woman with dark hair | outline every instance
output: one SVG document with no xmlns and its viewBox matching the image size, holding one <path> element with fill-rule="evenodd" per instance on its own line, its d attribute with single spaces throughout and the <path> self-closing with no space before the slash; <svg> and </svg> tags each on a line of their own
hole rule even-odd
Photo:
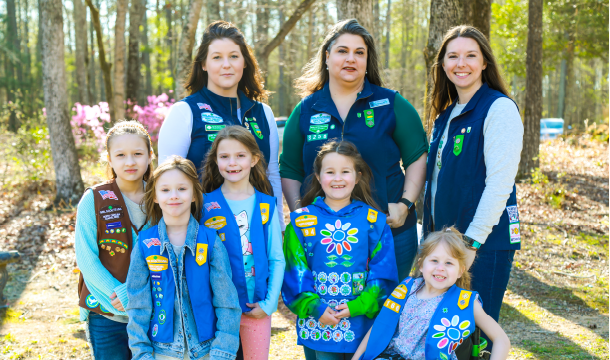
<svg viewBox="0 0 610 360">
<path fill-rule="evenodd" d="M 392 228 L 399 278 L 406 278 L 410 271 L 417 247 L 416 215 L 414 204 L 424 186 L 427 140 L 420 117 L 412 105 L 397 92 L 383 87 L 378 55 L 373 36 L 354 19 L 338 22 L 326 36 L 315 57 L 306 65 L 302 76 L 296 80 L 296 86 L 303 98 L 289 118 L 284 133 L 284 148 L 280 160 L 280 174 L 286 199 L 291 211 L 296 210 L 311 178 L 314 160 L 320 147 L 330 139 L 345 140 L 354 143 L 373 173 L 371 185 L 373 198 L 383 212 L 387 213 L 387 223 Z M 401 161 L 405 172 L 400 167 Z"/>
<path fill-rule="evenodd" d="M 428 120 L 429 128 L 433 127 L 427 169 L 423 227 L 424 235 L 447 226 L 454 226 L 462 233 L 469 247 L 468 256 L 473 290 L 478 291 L 482 299 L 484 311 L 497 321 L 510 273 L 515 250 L 520 249 L 520 232 L 515 183 L 523 140 L 523 126 L 518 109 L 514 101 L 510 99 L 488 41 L 480 31 L 471 26 L 459 26 L 451 29 L 446 33 L 432 69 L 435 85 L 430 97 L 431 112 Z"/>
<path fill-rule="evenodd" d="M 210 24 L 205 30 L 194 60 L 190 75 L 184 85 L 189 95 L 171 107 L 160 130 L 159 139 L 159 164 L 172 155 L 185 157 L 193 162 L 201 174 L 204 159 L 219 131 L 227 126 L 236 125 L 242 126 L 249 130 L 254 136 L 267 164 L 267 175 L 273 188 L 273 194 L 277 199 L 278 213 L 282 213 L 283 206 L 278 164 L 279 139 L 276 122 L 271 108 L 266 104 L 268 92 L 264 88 L 263 79 L 256 60 L 241 31 L 232 24 L 224 21 L 217 21 Z M 284 229 L 283 215 L 279 219 Z"/>
</svg>

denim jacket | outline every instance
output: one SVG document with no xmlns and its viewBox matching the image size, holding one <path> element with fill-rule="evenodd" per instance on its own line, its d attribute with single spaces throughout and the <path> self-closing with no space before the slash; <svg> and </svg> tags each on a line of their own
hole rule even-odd
<svg viewBox="0 0 610 360">
<path fill-rule="evenodd" d="M 210 262 L 210 281 L 213 293 L 213 303 L 217 319 L 217 330 L 214 338 L 200 343 L 198 340 L 197 331 L 189 296 L 184 268 L 184 259 L 185 251 L 191 251 L 194 256 L 196 238 L 199 227 L 198 222 L 191 216 L 188 226 L 185 244 L 180 254 L 176 256 L 167 236 L 166 225 L 162 218 L 158 225 L 162 249 L 167 249 L 171 266 L 177 286 L 174 309 L 174 339 L 172 343 L 151 342 L 147 334 L 153 308 L 150 277 L 147 264 L 137 245 L 133 247 L 129 272 L 126 283 L 129 302 L 126 310 L 129 317 L 127 328 L 130 346 L 134 360 L 153 359 L 153 352 L 159 354 L 182 359 L 185 351 L 185 342 L 188 346 L 188 354 L 191 359 L 201 359 L 209 353 L 211 359 L 235 359 L 239 344 L 239 333 L 241 313 L 237 292 L 231 278 L 231 270 L 226 250 L 218 236 L 215 241 Z"/>
</svg>

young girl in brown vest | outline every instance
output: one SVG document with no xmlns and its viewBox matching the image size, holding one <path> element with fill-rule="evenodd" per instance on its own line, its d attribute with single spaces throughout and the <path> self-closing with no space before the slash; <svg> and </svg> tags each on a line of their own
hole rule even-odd
<svg viewBox="0 0 610 360">
<path fill-rule="evenodd" d="M 79 295 L 80 317 L 82 321 L 87 321 L 87 334 L 95 360 L 111 359 L 116 360 L 131 359 L 126 328 L 128 319 L 125 309 L 128 301 L 125 282 L 129 266 L 132 247 L 136 242 L 138 231 L 143 228 L 145 221 L 145 214 L 140 204 L 144 196 L 145 183 L 151 174 L 154 155 L 150 138 L 145 128 L 138 121 L 123 121 L 111 128 L 106 137 L 106 151 L 101 155 L 101 160 L 107 163 L 107 173 L 110 180 L 87 189 L 78 206 L 75 236 L 75 246 L 77 263 L 81 272 L 78 289 Z"/>
</svg>

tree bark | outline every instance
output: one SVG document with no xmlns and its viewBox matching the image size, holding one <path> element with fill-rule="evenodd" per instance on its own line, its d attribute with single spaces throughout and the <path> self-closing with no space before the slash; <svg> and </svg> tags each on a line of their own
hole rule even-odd
<svg viewBox="0 0 610 360">
<path fill-rule="evenodd" d="M 257 58 L 258 58 L 263 50 L 263 46 L 268 43 L 268 35 L 269 13 L 268 4 L 269 6 L 269 0 L 257 0 L 256 5 L 256 25 L 255 46 L 255 50 Z"/>
<path fill-rule="evenodd" d="M 64 54 L 64 38 L 61 0 L 41 0 L 42 31 L 42 65 L 44 100 L 46 110 L 48 127 L 56 179 L 56 197 L 54 201 L 55 206 L 62 204 L 75 207 L 84 190 L 75 144 L 69 121 L 69 115 L 66 91 L 66 86 Z"/>
<path fill-rule="evenodd" d="M 287 21 L 282 25 L 274 38 L 266 45 L 264 47 L 260 54 L 257 58 L 260 66 L 264 74 L 267 70 L 268 58 L 272 51 L 283 42 L 287 34 L 293 29 L 296 24 L 316 0 L 303 0 Z"/>
<path fill-rule="evenodd" d="M 89 8 L 93 25 L 95 29 L 99 55 L 98 55 L 104 82 L 104 91 L 108 100 L 109 110 L 110 116 L 113 121 L 116 119 L 115 115 L 112 86 L 111 73 L 111 64 L 106 61 L 104 45 L 103 42 L 101 26 L 99 16 L 99 10 L 93 5 L 92 0 L 85 0 Z"/>
<path fill-rule="evenodd" d="M 391 29 L 391 0 L 388 0 L 387 3 L 386 24 L 386 28 L 385 51 L 385 68 L 388 69 L 390 68 L 390 39 L 391 33 L 390 35 Z"/>
<path fill-rule="evenodd" d="M 145 77 L 146 85 L 144 90 L 144 94 L 141 98 L 141 104 L 145 104 L 146 96 L 152 95 L 152 74 L 151 69 L 150 54 L 151 50 L 149 44 L 148 34 L 147 15 L 146 11 L 144 11 L 143 26 L 143 36 L 142 36 L 144 48 L 145 48 L 142 54 L 142 62 L 145 67 Z"/>
<path fill-rule="evenodd" d="M 96 104 L 98 101 L 96 83 L 96 77 L 95 54 L 95 44 L 93 26 L 93 22 L 94 21 L 90 20 L 89 25 L 88 43 L 90 40 L 90 47 L 89 51 L 90 57 L 88 65 L 89 68 L 88 73 L 88 83 L 89 99 L 92 104 Z"/>
<path fill-rule="evenodd" d="M 176 73 L 175 90 L 176 98 L 180 99 L 186 95 L 183 83 L 188 75 L 192 62 L 192 55 L 195 42 L 195 36 L 200 15 L 203 4 L 203 0 L 190 0 L 189 8 L 190 10 L 182 31 L 178 52 L 176 67 Z"/>
<path fill-rule="evenodd" d="M 82 0 L 73 0 L 74 10 L 75 43 L 75 58 L 76 72 L 77 94 L 77 101 L 82 104 L 90 104 L 87 83 L 87 71 L 86 66 L 87 62 L 86 58 L 87 50 L 87 44 L 86 13 L 84 4 Z"/>
<path fill-rule="evenodd" d="M 460 0 L 462 8 L 462 14 L 463 24 L 471 25 L 479 29 L 489 40 L 490 36 L 491 8 L 492 0 Z"/>
<path fill-rule="evenodd" d="M 167 66 L 169 68 L 172 79 L 176 82 L 175 70 L 174 65 L 174 57 L 175 55 L 173 49 L 174 40 L 172 20 L 172 3 L 168 0 L 166 0 L 164 8 L 165 8 L 166 23 L 168 29 L 166 35 L 166 45 L 168 49 L 169 55 Z M 169 94 L 170 97 L 173 97 L 172 94 Z"/>
<path fill-rule="evenodd" d="M 8 102 L 15 102 L 15 96 L 14 91 L 18 90 L 20 86 L 21 78 L 20 47 L 20 43 L 17 31 L 16 14 L 15 0 L 7 0 L 6 6 L 7 10 L 6 33 L 7 37 L 6 41 L 10 50 L 12 56 L 8 56 L 6 68 L 7 98 Z M 15 112 L 16 111 L 10 110 L 8 127 L 11 132 L 16 132 L 19 126 L 19 122 Z M 18 78 L 14 78 L 16 74 Z"/>
<path fill-rule="evenodd" d="M 140 38 L 141 34 L 139 29 L 145 12 L 146 11 L 145 0 L 132 0 L 129 13 L 129 17 L 130 21 L 129 26 L 129 34 L 128 53 L 127 70 L 126 93 L 125 98 L 133 103 L 138 101 L 138 97 L 141 73 L 140 68 Z"/>
<path fill-rule="evenodd" d="M 278 116 L 283 116 L 285 113 L 285 107 L 286 101 L 285 99 L 287 94 L 284 77 L 285 47 L 282 43 L 279 47 L 279 60 L 278 58 L 279 66 L 279 72 L 278 81 L 279 97 Z M 279 24 L 281 28 L 285 22 L 283 10 L 283 5 L 280 5 L 279 10 Z M 310 40 L 311 38 L 311 25 L 310 27 Z M 311 24 L 311 15 L 310 17 L 310 26 Z"/>
<path fill-rule="evenodd" d="M 529 0 L 528 36 L 526 64 L 526 94 L 524 116 L 524 130 L 523 149 L 521 155 L 521 160 L 519 166 L 519 177 L 528 177 L 531 171 L 539 166 L 538 158 L 540 139 L 540 119 L 542 115 L 542 73 L 543 69 L 542 64 L 542 26 L 543 0 Z"/>
<path fill-rule="evenodd" d="M 221 20 L 220 11 L 220 5 L 218 0 L 207 0 L 207 23 L 209 24 L 215 21 L 220 20 Z"/>
<path fill-rule="evenodd" d="M 337 0 L 337 9 L 338 21 L 355 18 L 365 28 L 374 35 L 373 10 L 373 0 Z"/>
<path fill-rule="evenodd" d="M 114 81 L 113 96 L 115 108 L 115 115 L 114 120 L 120 120 L 125 118 L 125 53 L 126 49 L 125 34 L 125 28 L 127 9 L 130 0 L 117 0 L 116 3 L 117 8 L 116 12 L 114 54 Z"/>
</svg>

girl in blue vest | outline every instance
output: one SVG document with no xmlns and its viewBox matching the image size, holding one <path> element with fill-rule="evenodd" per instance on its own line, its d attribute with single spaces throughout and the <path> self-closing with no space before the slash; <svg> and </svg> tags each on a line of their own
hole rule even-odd
<svg viewBox="0 0 610 360">
<path fill-rule="evenodd" d="M 495 344 L 491 359 L 495 360 L 506 359 L 510 348 L 510 341 L 505 333 L 495 320 L 484 312 L 478 292 L 469 290 L 470 276 L 467 270 L 467 258 L 466 247 L 461 235 L 454 227 L 430 234 L 420 249 L 416 263 L 417 269 L 414 276 L 406 278 L 392 293 L 385 302 L 373 326 L 366 335 L 353 358 L 355 360 L 389 359 L 398 360 L 411 359 L 442 360 L 457 360 L 455 349 L 474 332 L 475 324 L 488 334 Z"/>
<path fill-rule="evenodd" d="M 242 357 L 250 360 L 268 359 L 271 333 L 271 314 L 276 311 L 284 273 L 285 262 L 282 250 L 282 235 L 275 197 L 271 196 L 271 187 L 265 172 L 265 160 L 253 135 L 242 126 L 228 126 L 219 132 L 207 156 L 203 172 L 204 208 L 201 224 L 217 231 L 227 249 L 232 271 L 232 279 L 237 289 L 242 312 L 240 334 Z"/>
<path fill-rule="evenodd" d="M 179 157 L 174 157 L 157 168 L 148 183 L 144 200 L 147 218 L 154 226 L 140 233 L 138 243 L 134 246 L 127 282 L 129 324 L 127 328 L 130 346 L 134 360 L 145 359 L 169 360 L 174 359 L 233 359 L 238 349 L 240 312 L 237 293 L 232 283 L 229 261 L 225 248 L 216 231 L 198 224 L 202 206 L 202 192 L 195 168 L 191 162 Z"/>
<path fill-rule="evenodd" d="M 140 203 L 144 196 L 145 185 L 152 172 L 152 161 L 154 154 L 149 135 L 145 128 L 138 121 L 123 121 L 118 123 L 108 131 L 105 141 L 105 149 L 101 160 L 108 163 L 106 170 L 109 181 L 94 186 L 86 190 L 78 205 L 75 235 L 76 260 L 81 273 L 81 280 L 79 284 L 79 296 L 87 300 L 80 307 L 80 319 L 87 322 L 86 329 L 94 359 L 99 360 L 127 360 L 131 358 L 126 327 L 128 319 L 125 309 L 128 304 L 128 300 L 125 282 L 129 266 L 130 254 L 138 233 L 144 226 L 146 217 Z M 105 241 L 110 238 L 123 240 L 111 247 Z"/>
<path fill-rule="evenodd" d="M 282 292 L 284 302 L 298 317 L 297 324 L 298 344 L 303 345 L 307 360 L 337 360 L 350 359 L 369 328 L 390 291 L 398 282 L 393 240 L 390 227 L 386 222 L 386 215 L 380 211 L 372 197 L 370 187 L 372 172 L 360 155 L 355 145 L 346 141 L 338 142 L 332 141 L 323 145 L 313 164 L 314 176 L 308 191 L 303 198 L 302 207 L 291 214 L 291 223 L 287 228 L 284 241 L 284 251 L 287 262 L 286 272 Z"/>
</svg>

